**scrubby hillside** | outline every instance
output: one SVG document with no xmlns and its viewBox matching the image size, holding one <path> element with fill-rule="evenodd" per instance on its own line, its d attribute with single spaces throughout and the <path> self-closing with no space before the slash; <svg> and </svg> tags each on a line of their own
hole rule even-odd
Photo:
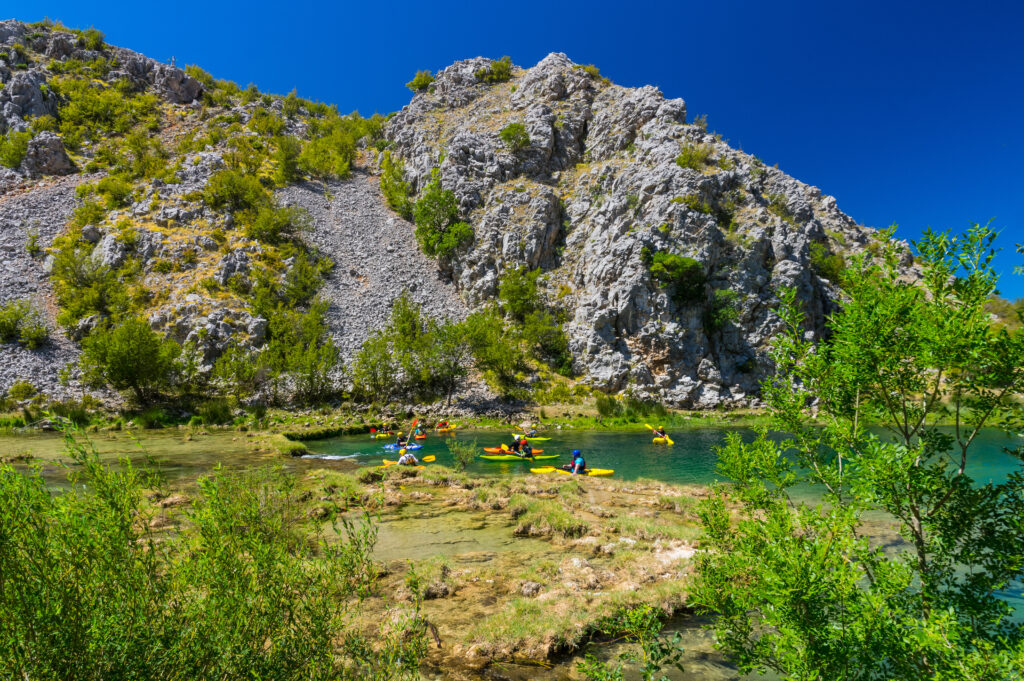
<svg viewBox="0 0 1024 681">
<path fill-rule="evenodd" d="M 594 388 L 685 407 L 750 404 L 769 367 L 765 347 L 780 325 L 771 310 L 782 287 L 796 287 L 809 315 L 809 333 L 820 334 L 838 291 L 832 283 L 846 253 L 868 247 L 874 234 L 837 210 L 835 200 L 732 148 L 654 88 L 618 88 L 591 68 L 554 53 L 529 70 L 482 58 L 457 63 L 436 75 L 417 74 L 412 102 L 394 116 L 341 115 L 334 107 L 217 80 L 198 67 L 178 68 L 105 43 L 99 31 L 0 21 L 0 242 L 7 270 L 0 292 L 0 389 L 26 380 L 53 398 L 120 395 L 142 405 L 174 395 L 193 403 L 214 395 L 237 402 L 317 402 L 349 394 L 367 400 L 431 400 L 465 391 L 480 378 L 506 398 L 575 399 Z"/>
<path fill-rule="evenodd" d="M 844 254 L 866 248 L 875 234 L 838 210 L 835 199 L 730 146 L 698 120 L 688 121 L 684 101 L 665 98 L 655 87 L 625 88 L 612 84 L 593 67 L 574 64 L 564 54 L 552 54 L 530 69 L 484 59 L 462 61 L 421 82 L 419 94 L 386 127 L 390 158 L 402 158 L 412 192 L 421 191 L 439 167 L 441 184 L 452 191 L 474 234 L 439 259 L 467 300 L 477 304 L 495 297 L 503 273 L 515 268 L 539 269 L 548 304 L 564 312 L 569 343 L 577 369 L 592 385 L 608 391 L 630 390 L 677 406 L 745 404 L 769 369 L 765 347 L 780 325 L 772 311 L 780 287 L 797 287 L 813 333 L 819 336 L 837 293 L 834 280 Z"/>
</svg>

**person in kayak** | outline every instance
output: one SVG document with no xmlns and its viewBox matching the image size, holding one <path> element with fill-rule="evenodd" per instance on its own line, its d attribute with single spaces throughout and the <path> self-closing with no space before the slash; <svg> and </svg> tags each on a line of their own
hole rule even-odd
<svg viewBox="0 0 1024 681">
<path fill-rule="evenodd" d="M 395 444 L 400 447 L 406 446 L 408 442 L 408 438 L 404 437 L 403 432 L 399 431 L 396 436 Z"/>
<path fill-rule="evenodd" d="M 533 449 L 529 442 L 524 439 L 519 440 L 520 445 L 520 449 L 518 453 L 519 457 L 526 458 L 532 460 L 533 458 Z"/>
<path fill-rule="evenodd" d="M 531 426 L 530 428 L 526 429 L 526 433 L 524 434 L 528 437 L 535 437 L 537 434 L 536 428 Z"/>
<path fill-rule="evenodd" d="M 563 469 L 572 472 L 573 475 L 585 473 L 586 469 L 586 464 L 581 451 L 577 449 L 572 451 L 572 456 L 573 460 L 572 463 L 562 466 Z"/>
<path fill-rule="evenodd" d="M 414 436 L 418 436 L 423 434 L 423 428 L 417 425 L 413 433 Z"/>
<path fill-rule="evenodd" d="M 513 436 L 513 442 L 510 449 L 512 453 L 519 454 L 523 443 L 523 441 L 520 436 L 517 434 Z"/>
<path fill-rule="evenodd" d="M 435 429 L 438 430 L 442 430 L 450 428 L 450 424 L 448 420 L 441 420 L 436 424 Z"/>
<path fill-rule="evenodd" d="M 401 455 L 397 463 L 400 465 L 416 465 L 419 463 L 414 454 L 406 449 L 401 449 L 399 453 Z"/>
<path fill-rule="evenodd" d="M 663 425 L 654 430 L 654 437 L 666 438 L 667 434 L 664 426 Z"/>
</svg>

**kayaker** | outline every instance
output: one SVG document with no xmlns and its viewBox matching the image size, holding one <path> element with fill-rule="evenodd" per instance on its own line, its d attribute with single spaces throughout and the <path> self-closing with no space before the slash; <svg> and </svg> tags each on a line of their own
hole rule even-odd
<svg viewBox="0 0 1024 681">
<path fill-rule="evenodd" d="M 422 435 L 423 433 L 422 427 L 418 426 L 417 426 L 414 431 L 413 435 L 416 436 Z"/>
<path fill-rule="evenodd" d="M 444 430 L 450 428 L 450 424 L 448 420 L 442 420 L 437 423 L 435 430 Z"/>
<path fill-rule="evenodd" d="M 401 455 L 398 461 L 398 465 L 416 465 L 419 463 L 414 454 L 406 449 L 401 449 L 399 453 Z"/>
<path fill-rule="evenodd" d="M 571 464 L 564 465 L 562 468 L 571 472 L 575 475 L 584 473 L 586 469 L 586 464 L 581 451 L 577 449 L 572 451 L 571 455 L 573 459 Z"/>
<path fill-rule="evenodd" d="M 406 446 L 408 442 L 408 438 L 403 437 L 403 432 L 399 431 L 396 436 L 395 444 L 400 447 Z"/>
<path fill-rule="evenodd" d="M 521 449 L 524 442 L 521 438 L 517 433 L 514 437 L 513 443 L 510 450 L 514 453 L 519 454 Z"/>
<path fill-rule="evenodd" d="M 524 439 L 520 440 L 520 447 L 519 456 L 533 460 L 533 451 L 532 447 L 529 442 Z"/>
<path fill-rule="evenodd" d="M 659 426 L 654 432 L 655 437 L 666 438 L 667 434 L 664 426 Z"/>
<path fill-rule="evenodd" d="M 528 437 L 536 437 L 537 433 L 536 428 L 532 427 L 531 427 L 526 431 L 525 435 Z"/>
</svg>

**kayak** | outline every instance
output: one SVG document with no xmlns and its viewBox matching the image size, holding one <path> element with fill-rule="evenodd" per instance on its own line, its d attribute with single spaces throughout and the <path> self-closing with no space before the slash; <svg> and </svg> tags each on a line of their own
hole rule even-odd
<svg viewBox="0 0 1024 681">
<path fill-rule="evenodd" d="M 529 457 L 514 455 L 516 454 L 498 454 L 488 455 L 480 455 L 480 458 L 489 461 L 519 461 L 542 460 L 557 459 L 559 455 L 549 455 Z"/>
<path fill-rule="evenodd" d="M 519 434 L 521 438 L 533 441 L 548 441 L 552 438 L 548 437 L 542 437 L 538 436 L 532 437 L 522 434 Z"/>
<path fill-rule="evenodd" d="M 660 437 L 656 437 L 651 441 L 655 444 L 666 444 L 666 438 Z"/>
<path fill-rule="evenodd" d="M 446 428 L 435 429 L 437 433 L 447 433 L 454 432 L 457 428 L 458 427 L 453 425 Z"/>
<path fill-rule="evenodd" d="M 511 450 L 499 448 L 500 447 L 492 447 L 490 448 L 484 448 L 485 452 L 493 454 L 508 453 L 516 456 Z M 542 453 L 545 450 L 537 449 L 532 449 L 534 455 Z M 515 458 L 519 458 L 518 456 Z"/>
<path fill-rule="evenodd" d="M 377 432 L 379 433 L 374 433 L 370 435 L 371 439 L 376 439 L 379 437 L 384 437 L 393 436 L 393 433 L 389 432 Z"/>
<path fill-rule="evenodd" d="M 545 467 L 535 468 L 530 469 L 532 473 L 539 474 L 543 474 L 558 473 L 567 475 L 571 475 L 571 472 L 563 469 L 550 466 Z M 599 476 L 611 476 L 615 471 L 611 469 L 595 469 L 587 468 L 581 475 L 596 477 Z"/>
<path fill-rule="evenodd" d="M 403 448 L 410 450 L 416 450 L 420 449 L 424 446 L 416 443 L 404 445 L 404 446 L 393 443 L 382 446 L 384 449 L 391 450 L 399 450 Z"/>
<path fill-rule="evenodd" d="M 427 435 L 426 434 L 423 434 L 419 435 L 414 435 L 415 439 L 426 439 Z"/>
<path fill-rule="evenodd" d="M 398 465 L 398 461 L 384 459 L 383 462 L 384 467 L 394 465 Z M 416 469 L 423 470 L 427 467 L 419 464 L 414 466 L 405 466 Z"/>
</svg>

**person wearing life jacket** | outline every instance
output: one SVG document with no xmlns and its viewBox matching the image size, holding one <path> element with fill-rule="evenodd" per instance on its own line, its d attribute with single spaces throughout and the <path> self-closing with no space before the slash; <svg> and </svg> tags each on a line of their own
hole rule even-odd
<svg viewBox="0 0 1024 681">
<path fill-rule="evenodd" d="M 563 466 L 562 469 L 569 471 L 574 475 L 586 473 L 586 464 L 581 451 L 577 449 L 572 451 L 572 463 Z"/>
<path fill-rule="evenodd" d="M 435 429 L 438 430 L 442 430 L 450 428 L 450 424 L 448 420 L 441 420 L 436 424 Z"/>
<path fill-rule="evenodd" d="M 513 443 L 511 446 L 511 451 L 516 454 L 519 454 L 521 449 L 524 442 L 520 435 L 517 434 L 513 436 Z"/>
<path fill-rule="evenodd" d="M 395 444 L 400 447 L 406 446 L 408 442 L 408 438 L 404 437 L 402 432 L 399 431 L 396 436 Z"/>
<path fill-rule="evenodd" d="M 654 437 L 666 438 L 667 434 L 664 426 L 663 425 L 654 430 Z"/>
<path fill-rule="evenodd" d="M 418 436 L 423 434 L 423 428 L 417 425 L 413 433 L 414 436 Z"/>
<path fill-rule="evenodd" d="M 401 455 L 397 463 L 400 465 L 416 465 L 419 463 L 414 454 L 406 449 L 401 449 L 399 453 Z"/>
<path fill-rule="evenodd" d="M 529 442 L 525 438 L 519 439 L 520 448 L 519 453 L 518 451 L 519 456 L 524 458 L 533 459 L 533 449 Z"/>
</svg>

